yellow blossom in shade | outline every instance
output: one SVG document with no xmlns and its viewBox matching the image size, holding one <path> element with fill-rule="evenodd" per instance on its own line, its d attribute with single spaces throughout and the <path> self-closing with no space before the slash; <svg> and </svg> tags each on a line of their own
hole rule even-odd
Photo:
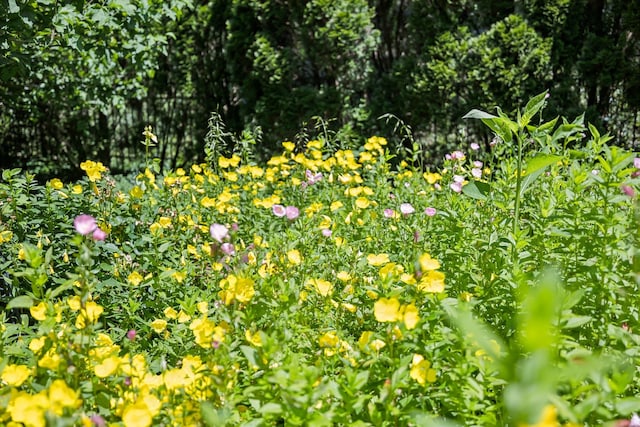
<svg viewBox="0 0 640 427">
<path fill-rule="evenodd" d="M 164 309 L 164 315 L 169 319 L 175 319 L 178 317 L 178 313 L 175 309 L 171 307 L 168 307 Z"/>
<path fill-rule="evenodd" d="M 101 378 L 105 378 L 109 376 L 114 374 L 117 370 L 121 362 L 120 358 L 116 356 L 111 356 L 104 359 L 101 363 L 97 364 L 94 368 L 94 372 L 97 377 Z"/>
<path fill-rule="evenodd" d="M 129 191 L 130 196 L 137 199 L 137 198 L 141 198 L 144 194 L 144 192 L 141 187 L 140 187 L 136 185 Z"/>
<path fill-rule="evenodd" d="M 58 190 L 63 188 L 64 185 L 61 180 L 57 178 L 54 178 L 49 181 L 49 185 L 53 188 Z"/>
<path fill-rule="evenodd" d="M 433 369 L 431 369 L 431 364 L 429 361 L 425 360 L 423 356 L 419 354 L 414 354 L 410 370 L 410 377 L 416 381 L 421 385 L 424 385 L 428 382 L 432 383 L 436 381 L 436 371 Z"/>
<path fill-rule="evenodd" d="M 46 369 L 55 370 L 58 368 L 61 362 L 61 358 L 56 352 L 55 348 L 51 348 L 45 354 L 38 358 L 38 366 Z"/>
<path fill-rule="evenodd" d="M 25 365 L 19 365 L 12 364 L 5 366 L 0 377 L 1 380 L 10 386 L 18 387 L 24 383 L 29 377 L 31 373 L 31 369 Z"/>
<path fill-rule="evenodd" d="M 248 328 L 246 331 L 245 329 L 245 338 L 248 342 L 257 347 L 262 347 L 262 340 L 261 336 L 259 332 L 252 333 Z"/>
<path fill-rule="evenodd" d="M 25 392 L 21 392 L 11 395 L 11 399 L 5 411 L 10 415 L 11 419 L 14 423 L 21 423 L 26 427 L 46 427 L 45 413 L 49 408 L 49 401 L 45 391 L 32 395 Z"/>
<path fill-rule="evenodd" d="M 418 310 L 414 304 L 410 304 L 405 306 L 403 312 L 403 320 L 406 328 L 410 330 L 415 328 L 418 323 L 420 319 Z"/>
<path fill-rule="evenodd" d="M 307 283 L 312 286 L 313 286 L 316 291 L 322 296 L 327 297 L 333 293 L 333 284 L 327 280 L 321 279 L 309 279 Z"/>
<path fill-rule="evenodd" d="M 160 333 L 165 330 L 167 325 L 167 321 L 163 319 L 156 319 L 152 322 L 151 322 L 150 326 L 156 333 Z"/>
<path fill-rule="evenodd" d="M 11 240 L 13 236 L 13 232 L 9 230 L 4 230 L 0 232 L 0 244 L 7 242 Z"/>
<path fill-rule="evenodd" d="M 386 343 L 383 341 L 379 339 L 375 339 L 369 343 L 369 347 L 374 350 L 377 351 L 379 351 L 386 346 Z"/>
<path fill-rule="evenodd" d="M 80 296 L 76 295 L 67 300 L 67 302 L 71 310 L 75 312 L 76 311 L 80 310 L 81 306 L 81 300 Z"/>
<path fill-rule="evenodd" d="M 77 195 L 82 194 L 83 190 L 82 186 L 79 184 L 75 184 L 77 185 L 72 186 L 72 193 Z"/>
<path fill-rule="evenodd" d="M 176 271 L 170 276 L 174 279 L 179 283 L 181 283 L 185 280 L 186 276 L 187 276 L 185 272 L 177 271 Z"/>
<path fill-rule="evenodd" d="M 423 292 L 432 293 L 439 293 L 444 292 L 444 283 L 445 275 L 438 271 L 430 271 L 421 277 L 417 285 L 417 289 Z"/>
<path fill-rule="evenodd" d="M 46 343 L 46 336 L 42 336 L 42 337 L 32 339 L 29 344 L 29 349 L 33 352 L 37 354 L 38 353 L 42 350 Z"/>
<path fill-rule="evenodd" d="M 137 286 L 142 282 L 143 278 L 139 272 L 135 271 L 130 274 L 129 274 L 127 278 L 128 282 L 135 286 Z"/>
<path fill-rule="evenodd" d="M 132 404 L 130 404 L 125 407 L 122 413 L 122 420 L 125 427 L 149 427 L 152 423 L 153 416 L 147 405 L 142 399 Z"/>
<path fill-rule="evenodd" d="M 373 332 L 371 331 L 364 331 L 358 340 L 358 345 L 361 350 L 364 351 L 371 340 L 373 336 Z"/>
<path fill-rule="evenodd" d="M 297 249 L 293 249 L 287 252 L 287 258 L 290 264 L 295 265 L 300 265 L 302 261 L 302 258 L 300 253 Z"/>
<path fill-rule="evenodd" d="M 198 303 L 197 302 L 196 307 L 200 313 L 205 315 L 208 314 L 209 309 L 207 301 L 202 301 Z"/>
<path fill-rule="evenodd" d="M 401 281 L 406 284 L 411 285 L 415 285 L 417 282 L 415 276 L 411 274 L 407 273 L 404 273 L 400 275 L 400 281 Z"/>
<path fill-rule="evenodd" d="M 64 412 L 64 408 L 77 408 L 81 405 L 82 401 L 80 400 L 78 392 L 69 387 L 62 378 L 53 381 L 49 388 L 48 393 L 50 408 L 57 416 L 62 416 Z"/>
<path fill-rule="evenodd" d="M 380 298 L 374 305 L 374 316 L 378 322 L 394 322 L 401 319 L 400 307 L 400 303 L 398 299 L 394 297 L 390 298 Z"/>
<path fill-rule="evenodd" d="M 30 308 L 30 312 L 32 317 L 37 320 L 42 321 L 46 319 L 46 315 L 47 307 L 45 303 L 41 302 L 36 305 L 31 307 Z"/>
<path fill-rule="evenodd" d="M 167 228 L 171 226 L 172 222 L 171 218 L 169 217 L 160 217 L 158 221 L 158 224 L 163 228 Z"/>
<path fill-rule="evenodd" d="M 382 253 L 384 254 L 369 254 L 367 257 L 367 261 L 369 265 L 374 266 L 381 266 L 385 264 L 390 262 L 390 260 L 388 254 Z"/>
<path fill-rule="evenodd" d="M 440 264 L 438 260 L 433 259 L 429 254 L 425 253 L 419 257 L 419 262 L 420 268 L 423 273 L 428 271 L 440 269 Z"/>
</svg>

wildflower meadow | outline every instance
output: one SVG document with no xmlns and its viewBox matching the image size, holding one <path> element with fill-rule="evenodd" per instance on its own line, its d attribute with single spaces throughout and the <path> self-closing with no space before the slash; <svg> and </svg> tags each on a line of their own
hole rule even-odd
<svg viewBox="0 0 640 427">
<path fill-rule="evenodd" d="M 106 166 L 88 159 L 80 165 L 87 175 L 76 183 L 52 179 L 41 185 L 29 171 L 4 169 L 0 187 L 0 424 L 10 426 L 386 426 L 640 426 L 640 334 L 638 294 L 640 159 L 580 118 L 544 118 L 545 92 L 532 99 L 514 118 L 472 109 L 463 120 L 483 122 L 496 135 L 490 144 L 464 140 L 437 169 L 396 157 L 391 141 L 378 136 L 363 137 L 361 147 L 346 147 L 338 140 L 283 141 L 281 152 L 260 163 L 245 146 L 232 153 L 208 155 L 212 161 L 162 173 L 149 157 L 137 177 L 112 176 Z M 147 142 L 156 138 L 150 127 L 144 133 Z"/>
</svg>

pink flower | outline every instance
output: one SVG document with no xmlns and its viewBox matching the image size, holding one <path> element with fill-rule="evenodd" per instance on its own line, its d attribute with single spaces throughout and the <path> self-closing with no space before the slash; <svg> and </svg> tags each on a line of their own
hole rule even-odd
<svg viewBox="0 0 640 427">
<path fill-rule="evenodd" d="M 94 232 L 98 226 L 97 225 L 95 218 L 89 215 L 85 214 L 81 214 L 74 219 L 74 227 L 77 232 L 82 235 L 88 235 Z"/>
<path fill-rule="evenodd" d="M 633 187 L 626 185 L 622 185 L 621 188 L 624 194 L 630 197 L 634 197 L 635 196 L 635 192 L 633 188 Z"/>
<path fill-rule="evenodd" d="M 462 191 L 462 183 L 458 182 L 454 182 L 450 184 L 450 187 L 454 192 L 459 193 Z"/>
<path fill-rule="evenodd" d="M 219 224 L 215 223 L 210 226 L 210 231 L 211 237 L 219 242 L 222 242 L 222 240 L 229 237 L 229 231 L 226 226 Z"/>
<path fill-rule="evenodd" d="M 93 240 L 98 241 L 103 241 L 105 240 L 107 235 L 105 231 L 104 231 L 98 227 L 93 232 L 92 236 Z"/>
<path fill-rule="evenodd" d="M 636 169 L 640 169 L 640 157 L 636 157 L 635 159 L 634 157 L 634 163 L 633 161 L 634 166 Z"/>
<path fill-rule="evenodd" d="M 431 217 L 435 215 L 436 213 L 436 209 L 432 207 L 427 207 L 424 212 L 425 212 L 426 215 Z"/>
<path fill-rule="evenodd" d="M 407 215 L 414 213 L 415 211 L 414 207 L 409 203 L 402 203 L 400 206 L 400 210 L 402 214 Z"/>
<path fill-rule="evenodd" d="M 308 185 L 312 185 L 318 182 L 322 179 L 323 175 L 319 172 L 314 174 L 312 171 L 307 169 L 305 173 L 307 180 Z"/>
<path fill-rule="evenodd" d="M 233 244 L 226 242 L 224 244 L 223 242 L 220 249 L 224 254 L 232 256 L 235 255 L 235 248 Z"/>
<path fill-rule="evenodd" d="M 482 174 L 482 170 L 479 168 L 473 168 L 471 171 L 472 176 L 478 179 L 481 178 Z"/>
<path fill-rule="evenodd" d="M 482 168 L 483 164 L 481 161 L 476 160 L 476 161 L 473 162 L 474 167 L 478 168 Z"/>
<path fill-rule="evenodd" d="M 293 206 L 287 206 L 285 209 L 285 213 L 286 217 L 290 220 L 295 220 L 299 215 L 299 210 L 297 207 Z"/>
<path fill-rule="evenodd" d="M 457 183 L 463 183 L 464 181 L 464 177 L 459 175 L 454 175 L 453 177 L 453 181 Z"/>
<path fill-rule="evenodd" d="M 331 237 L 332 233 L 333 232 L 329 229 L 325 229 L 327 228 L 323 229 L 322 230 L 321 232 L 324 237 Z"/>
<path fill-rule="evenodd" d="M 274 204 L 272 207 L 272 211 L 275 216 L 280 217 L 284 217 L 286 214 L 286 210 L 284 206 L 278 204 Z"/>
<path fill-rule="evenodd" d="M 136 337 L 136 331 L 132 329 L 126 333 L 126 338 L 131 341 L 134 341 Z"/>
<path fill-rule="evenodd" d="M 479 150 L 480 147 L 479 144 L 478 144 L 474 142 L 470 144 L 470 148 L 475 151 Z"/>
<path fill-rule="evenodd" d="M 384 209 L 383 214 L 385 218 L 393 218 L 395 213 L 393 209 L 387 208 L 388 209 Z"/>
<path fill-rule="evenodd" d="M 465 154 L 461 151 L 458 151 L 458 150 L 451 153 L 451 159 L 456 160 L 462 160 L 465 158 Z"/>
</svg>

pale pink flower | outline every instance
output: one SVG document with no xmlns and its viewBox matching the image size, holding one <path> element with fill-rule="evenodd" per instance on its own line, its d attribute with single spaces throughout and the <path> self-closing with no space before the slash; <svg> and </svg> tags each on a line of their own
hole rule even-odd
<svg viewBox="0 0 640 427">
<path fill-rule="evenodd" d="M 402 214 L 407 215 L 414 213 L 415 211 L 414 207 L 409 203 L 402 203 L 400 206 L 400 210 Z"/>
<path fill-rule="evenodd" d="M 640 418 L 635 412 L 630 420 L 629 427 L 640 427 Z"/>
<path fill-rule="evenodd" d="M 210 231 L 211 237 L 219 242 L 220 242 L 224 241 L 222 240 L 229 237 L 229 231 L 226 226 L 219 224 L 215 223 L 210 226 Z"/>
<path fill-rule="evenodd" d="M 460 182 L 454 182 L 450 184 L 450 187 L 454 192 L 459 193 L 462 191 L 462 183 Z"/>
<path fill-rule="evenodd" d="M 387 208 L 388 209 L 384 209 L 383 214 L 385 218 L 393 218 L 395 213 L 393 209 Z"/>
<path fill-rule="evenodd" d="M 471 171 L 472 176 L 478 179 L 481 178 L 482 174 L 482 170 L 479 168 L 473 168 Z"/>
<path fill-rule="evenodd" d="M 633 187 L 626 185 L 622 185 L 621 188 L 624 194 L 630 197 L 634 197 L 635 193 Z"/>
<path fill-rule="evenodd" d="M 453 177 L 453 181 L 456 183 L 463 183 L 464 181 L 464 177 L 459 175 L 454 175 Z"/>
<path fill-rule="evenodd" d="M 480 147 L 479 144 L 478 144 L 474 142 L 470 144 L 470 148 L 475 151 L 479 150 Z"/>
<path fill-rule="evenodd" d="M 425 212 L 426 215 L 431 217 L 435 215 L 436 213 L 436 209 L 432 207 L 427 207 L 424 212 Z"/>
<path fill-rule="evenodd" d="M 297 207 L 293 206 L 287 206 L 285 209 L 285 213 L 286 217 L 290 220 L 295 220 L 299 215 L 299 210 Z"/>
<path fill-rule="evenodd" d="M 323 236 L 327 237 L 331 237 L 332 233 L 333 232 L 329 229 L 325 229 L 327 228 L 323 229 L 322 230 L 321 232 Z"/>
<path fill-rule="evenodd" d="M 476 161 L 473 162 L 474 167 L 478 168 L 482 168 L 483 164 L 481 161 L 476 160 Z"/>
<path fill-rule="evenodd" d="M 235 255 L 235 249 L 234 245 L 228 242 L 224 242 L 226 243 L 222 243 L 220 250 L 221 248 L 221 250 L 224 254 L 232 256 Z"/>
<path fill-rule="evenodd" d="M 103 241 L 105 240 L 107 235 L 105 231 L 104 231 L 98 227 L 93 232 L 92 236 L 93 240 L 98 241 Z"/>
<path fill-rule="evenodd" d="M 461 151 L 457 150 L 451 153 L 451 159 L 456 160 L 462 160 L 465 158 L 465 154 Z"/>
<path fill-rule="evenodd" d="M 273 214 L 278 217 L 284 217 L 286 214 L 286 210 L 284 206 L 279 204 L 274 204 L 272 207 Z"/>
<path fill-rule="evenodd" d="M 74 227 L 77 232 L 82 235 L 88 235 L 94 232 L 98 226 L 97 225 L 95 218 L 89 215 L 85 214 L 81 214 L 74 219 Z"/>
<path fill-rule="evenodd" d="M 636 169 L 640 169 L 640 157 L 636 157 L 635 159 L 634 157 L 634 163 L 633 161 L 634 166 Z"/>
<path fill-rule="evenodd" d="M 307 180 L 308 185 L 312 185 L 318 182 L 322 179 L 323 175 L 319 172 L 314 174 L 312 171 L 307 169 L 305 173 Z"/>
</svg>

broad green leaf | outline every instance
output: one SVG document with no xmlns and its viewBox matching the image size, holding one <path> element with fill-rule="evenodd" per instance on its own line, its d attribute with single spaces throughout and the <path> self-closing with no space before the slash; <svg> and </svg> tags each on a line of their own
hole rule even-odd
<svg viewBox="0 0 640 427">
<path fill-rule="evenodd" d="M 590 316 L 587 316 L 571 315 L 562 326 L 564 330 L 565 329 L 570 329 L 579 327 L 584 325 L 592 321 L 594 319 Z"/>
<path fill-rule="evenodd" d="M 6 306 L 6 310 L 9 310 L 15 308 L 29 308 L 33 306 L 34 302 L 33 298 L 27 295 L 23 295 L 12 299 Z"/>
<path fill-rule="evenodd" d="M 262 414 L 279 414 L 283 412 L 282 406 L 281 405 L 276 403 L 270 402 L 260 407 L 259 412 Z"/>
<path fill-rule="evenodd" d="M 536 172 L 541 169 L 544 169 L 549 166 L 556 163 L 562 159 L 562 157 L 558 155 L 546 154 L 539 154 L 532 158 L 527 162 L 526 171 L 524 174 L 525 176 Z"/>
<path fill-rule="evenodd" d="M 531 120 L 544 106 L 547 95 L 547 91 L 546 91 L 534 97 L 526 104 L 525 109 L 519 122 L 520 127 L 524 128 L 528 125 Z"/>
<path fill-rule="evenodd" d="M 615 404 L 616 409 L 620 414 L 625 415 L 630 415 L 635 412 L 640 412 L 640 397 L 629 397 L 618 400 Z"/>
<path fill-rule="evenodd" d="M 488 195 L 490 191 L 490 185 L 487 183 L 479 181 L 471 181 L 462 188 L 462 192 L 469 197 L 480 200 L 486 200 Z"/>
<path fill-rule="evenodd" d="M 461 118 L 466 119 L 497 119 L 500 118 L 496 116 L 481 110 L 475 109 L 473 109 L 470 111 Z"/>
</svg>

